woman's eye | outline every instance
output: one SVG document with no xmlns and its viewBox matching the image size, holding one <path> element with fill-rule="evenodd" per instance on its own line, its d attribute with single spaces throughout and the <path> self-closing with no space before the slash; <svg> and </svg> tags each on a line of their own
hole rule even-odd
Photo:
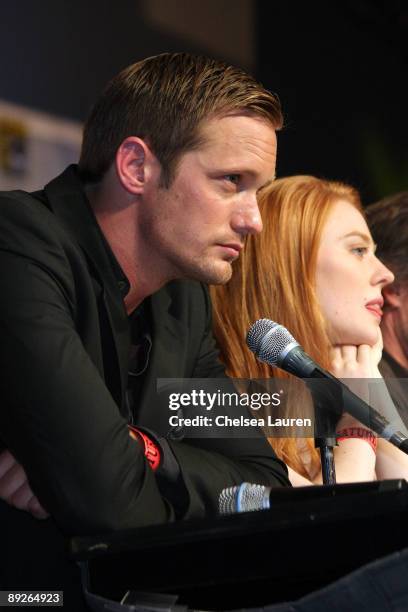
<svg viewBox="0 0 408 612">
<path fill-rule="evenodd" d="M 363 257 L 368 251 L 368 247 L 354 247 L 353 249 L 352 247 L 352 252 L 357 254 L 358 256 Z"/>
</svg>

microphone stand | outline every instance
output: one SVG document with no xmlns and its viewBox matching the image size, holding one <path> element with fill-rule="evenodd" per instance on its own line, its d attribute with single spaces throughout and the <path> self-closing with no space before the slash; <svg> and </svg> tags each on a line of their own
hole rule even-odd
<svg viewBox="0 0 408 612">
<path fill-rule="evenodd" d="M 324 485 L 331 485 L 336 484 L 336 475 L 334 459 L 334 453 L 333 449 L 336 444 L 336 437 L 328 435 L 322 437 L 321 432 L 327 429 L 332 416 L 322 405 L 315 403 L 314 437 L 315 441 L 315 447 L 320 449 L 320 453 L 321 463 L 322 481 Z"/>
<path fill-rule="evenodd" d="M 314 429 L 315 447 L 320 449 L 322 479 L 323 485 L 332 485 L 336 484 L 336 476 L 333 450 L 337 443 L 335 430 L 336 424 L 342 413 L 343 404 L 341 396 L 335 386 L 328 385 L 327 381 L 322 381 L 322 379 L 304 379 L 306 384 L 310 390 L 314 406 Z"/>
</svg>

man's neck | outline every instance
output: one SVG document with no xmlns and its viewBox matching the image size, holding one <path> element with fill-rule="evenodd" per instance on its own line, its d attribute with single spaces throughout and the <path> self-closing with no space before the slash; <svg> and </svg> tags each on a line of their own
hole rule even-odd
<svg viewBox="0 0 408 612">
<path fill-rule="evenodd" d="M 94 213 L 99 226 L 113 253 L 129 282 L 130 288 L 124 300 L 127 313 L 131 314 L 144 299 L 161 288 L 165 282 L 156 278 L 144 260 L 143 253 L 142 241 L 139 235 L 139 228 L 136 216 L 136 204 L 129 199 L 123 198 L 115 189 L 109 189 L 109 183 L 102 186 L 86 186 L 85 190 L 91 207 Z"/>
</svg>

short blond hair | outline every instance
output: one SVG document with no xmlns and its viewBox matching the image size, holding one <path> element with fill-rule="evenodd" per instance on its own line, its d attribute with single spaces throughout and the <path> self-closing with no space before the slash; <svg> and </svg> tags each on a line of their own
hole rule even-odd
<svg viewBox="0 0 408 612">
<path fill-rule="evenodd" d="M 178 160 L 183 153 L 198 146 L 200 142 L 200 127 L 203 121 L 212 117 L 242 111 L 264 119 L 278 130 L 282 125 L 283 120 L 279 99 L 241 69 L 210 58 L 182 53 L 167 53 L 145 59 L 130 66 L 113 78 L 95 105 L 85 125 L 79 168 L 84 181 L 97 182 L 102 178 L 115 159 L 116 151 L 127 136 L 137 136 L 146 140 L 162 165 L 162 183 L 168 186 L 173 178 Z"/>
</svg>

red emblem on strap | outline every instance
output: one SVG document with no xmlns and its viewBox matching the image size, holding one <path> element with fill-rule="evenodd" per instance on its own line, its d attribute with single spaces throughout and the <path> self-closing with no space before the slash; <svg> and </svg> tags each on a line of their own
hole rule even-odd
<svg viewBox="0 0 408 612">
<path fill-rule="evenodd" d="M 161 461 L 161 455 L 159 446 L 150 438 L 143 432 L 136 428 L 130 425 L 128 425 L 130 436 L 141 444 L 144 449 L 144 453 L 147 460 L 150 466 L 154 471 L 158 469 Z"/>
</svg>

